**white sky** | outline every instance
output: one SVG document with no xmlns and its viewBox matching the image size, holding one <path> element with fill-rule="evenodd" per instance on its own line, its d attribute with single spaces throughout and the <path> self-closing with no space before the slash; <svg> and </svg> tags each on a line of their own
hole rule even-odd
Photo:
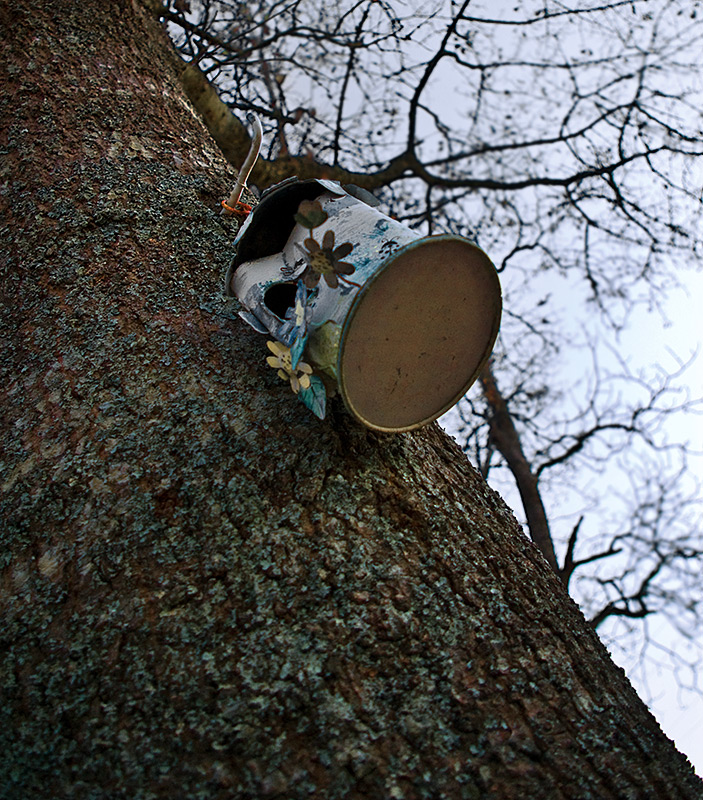
<svg viewBox="0 0 703 800">
<path fill-rule="evenodd" d="M 669 351 L 673 351 L 683 359 L 698 350 L 699 355 L 686 374 L 692 397 L 703 397 L 703 329 L 701 309 L 703 305 L 703 270 L 688 272 L 681 276 L 682 289 L 672 292 L 664 310 L 672 324 L 666 325 L 658 312 L 638 311 L 621 340 L 622 349 L 642 363 L 662 362 L 673 368 L 676 363 Z M 624 668 L 639 695 L 647 702 L 663 730 L 688 757 L 699 775 L 703 777 L 703 686 L 697 691 L 684 690 L 678 685 L 674 667 L 664 654 L 654 658 L 652 653 L 643 670 L 637 652 L 623 652 L 612 652 L 615 662 Z M 694 448 L 703 452 L 703 413 L 698 417 L 672 419 L 669 424 L 672 437 L 689 440 Z M 682 648 L 681 637 L 664 618 L 654 617 L 649 624 L 652 639 L 666 646 Z M 502 488 L 501 493 L 520 519 L 522 514 L 519 496 L 516 491 Z M 703 484 L 703 456 L 690 462 L 697 477 Z M 452 433 L 452 411 L 439 421 Z M 684 675 L 682 683 L 690 679 Z"/>
</svg>

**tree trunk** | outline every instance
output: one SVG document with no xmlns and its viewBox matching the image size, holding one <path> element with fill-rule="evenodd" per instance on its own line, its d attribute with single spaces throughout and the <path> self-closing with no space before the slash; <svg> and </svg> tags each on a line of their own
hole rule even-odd
<svg viewBox="0 0 703 800">
<path fill-rule="evenodd" d="M 220 297 L 234 229 L 217 211 L 235 179 L 179 89 L 176 62 L 160 25 L 136 2 L 31 2 L 20 0 L 1 7 L 5 44 L 1 98 L 3 110 L 2 439 L 0 794 L 3 798 L 526 798 L 701 798 L 703 786 L 657 725 L 512 516 L 436 425 L 410 435 L 380 436 L 360 428 L 337 405 L 324 423 L 309 414 L 265 363 L 264 339 L 236 320 L 233 303 Z"/>
</svg>

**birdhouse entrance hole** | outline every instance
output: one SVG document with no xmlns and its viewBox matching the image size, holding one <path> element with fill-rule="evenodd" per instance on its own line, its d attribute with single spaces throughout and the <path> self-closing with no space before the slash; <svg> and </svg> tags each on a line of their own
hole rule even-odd
<svg viewBox="0 0 703 800">
<path fill-rule="evenodd" d="M 284 320 L 288 310 L 294 307 L 296 295 L 296 283 L 285 282 L 272 285 L 266 291 L 264 295 L 264 303 L 279 319 Z"/>
</svg>

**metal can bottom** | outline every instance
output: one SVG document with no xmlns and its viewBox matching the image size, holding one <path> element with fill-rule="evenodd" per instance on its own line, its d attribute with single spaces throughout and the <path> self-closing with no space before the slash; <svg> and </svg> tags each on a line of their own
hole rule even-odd
<svg viewBox="0 0 703 800">
<path fill-rule="evenodd" d="M 338 353 L 337 372 L 340 392 L 349 411 L 367 427 L 384 432 L 400 432 L 416 429 L 438 418 L 456 403 L 475 381 L 491 353 L 499 328 L 501 312 L 501 291 L 495 268 L 486 254 L 462 237 L 446 235 L 421 239 L 406 246 L 389 257 L 358 293 L 343 325 Z"/>
</svg>

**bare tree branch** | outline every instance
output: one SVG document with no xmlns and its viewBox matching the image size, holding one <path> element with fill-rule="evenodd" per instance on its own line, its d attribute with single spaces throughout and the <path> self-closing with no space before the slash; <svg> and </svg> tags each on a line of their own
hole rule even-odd
<svg viewBox="0 0 703 800">
<path fill-rule="evenodd" d="M 489 421 L 491 442 L 506 460 L 515 479 L 527 519 L 529 534 L 555 572 L 559 572 L 546 514 L 538 486 L 537 479 L 533 474 L 523 451 L 518 433 L 505 401 L 499 390 L 489 362 L 482 371 L 480 379 L 484 395 L 491 410 Z"/>
</svg>

